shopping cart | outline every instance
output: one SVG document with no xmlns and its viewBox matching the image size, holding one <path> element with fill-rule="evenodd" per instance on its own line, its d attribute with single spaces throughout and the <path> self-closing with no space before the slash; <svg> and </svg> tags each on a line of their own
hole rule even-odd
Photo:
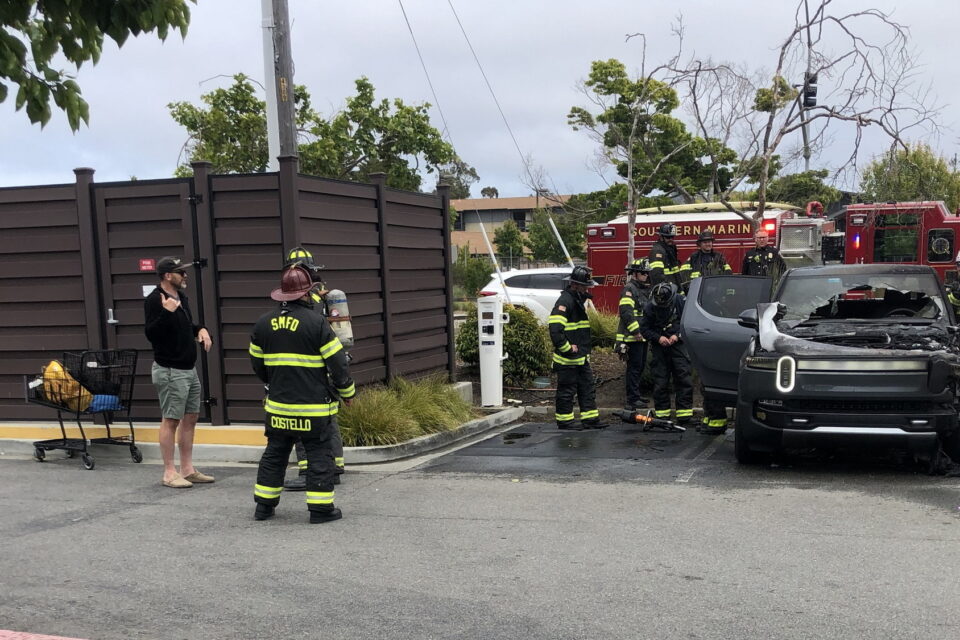
<svg viewBox="0 0 960 640">
<path fill-rule="evenodd" d="M 47 450 L 65 450 L 71 459 L 80 451 L 83 467 L 91 471 L 96 463 L 87 450 L 88 441 L 80 418 L 101 413 L 106 430 L 106 437 L 89 439 L 89 444 L 128 445 L 133 462 L 140 463 L 143 457 L 135 442 L 134 426 L 130 417 L 132 393 L 138 353 L 134 350 L 102 350 L 104 351 L 65 352 L 59 368 L 52 362 L 41 376 L 24 376 L 25 401 L 56 409 L 62 438 L 34 442 L 34 458 L 43 462 Z M 125 412 L 130 434 L 114 436 L 111 431 L 111 423 L 115 415 Z M 73 413 L 81 438 L 68 438 L 63 415 Z"/>
</svg>

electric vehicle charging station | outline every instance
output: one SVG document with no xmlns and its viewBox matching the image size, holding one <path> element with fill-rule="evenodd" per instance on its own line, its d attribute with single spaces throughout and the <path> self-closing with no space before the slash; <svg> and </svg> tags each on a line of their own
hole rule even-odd
<svg viewBox="0 0 960 640">
<path fill-rule="evenodd" d="M 503 360 L 509 356 L 503 353 L 503 324 L 509 323 L 509 315 L 503 312 L 503 302 L 499 295 L 481 297 L 477 299 L 478 341 L 480 368 L 481 406 L 503 406 Z"/>
</svg>

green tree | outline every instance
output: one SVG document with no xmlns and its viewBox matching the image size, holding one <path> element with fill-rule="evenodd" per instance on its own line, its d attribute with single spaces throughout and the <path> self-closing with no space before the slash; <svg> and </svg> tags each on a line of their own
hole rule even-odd
<svg viewBox="0 0 960 640">
<path fill-rule="evenodd" d="M 861 185 L 862 196 L 867 200 L 880 202 L 893 201 L 943 200 L 952 212 L 960 205 L 960 174 L 949 166 L 946 160 L 925 144 L 918 143 L 874 159 L 864 170 Z"/>
<path fill-rule="evenodd" d="M 824 205 L 825 209 L 831 204 L 840 200 L 842 195 L 840 191 L 824 183 L 823 179 L 830 175 L 826 169 L 822 169 L 781 176 L 770 181 L 767 186 L 766 197 L 768 201 L 792 204 L 804 208 L 808 202 L 817 201 Z M 755 199 L 757 195 L 752 195 L 750 199 Z"/>
<path fill-rule="evenodd" d="M 594 62 L 583 87 L 593 102 L 600 105 L 600 112 L 595 114 L 582 107 L 572 107 L 568 114 L 568 123 L 576 130 L 586 130 L 603 145 L 606 154 L 621 176 L 627 179 L 639 195 L 648 195 L 654 191 L 675 192 L 689 202 L 694 202 L 697 195 L 711 191 L 711 181 L 716 180 L 715 190 L 726 188 L 730 174 L 728 166 L 736 160 L 736 154 L 716 140 L 698 138 L 691 135 L 682 121 L 671 115 L 680 105 L 676 91 L 666 83 L 649 76 L 631 80 L 623 63 L 615 59 Z M 707 155 L 715 159 L 711 164 L 703 162 Z"/>
<path fill-rule="evenodd" d="M 516 223 L 512 220 L 508 220 L 507 222 L 497 228 L 494 232 L 494 236 L 493 241 L 501 258 L 505 257 L 510 258 L 512 262 L 511 267 L 523 257 L 523 237 Z"/>
<path fill-rule="evenodd" d="M 452 279 L 455 286 L 462 287 L 467 297 L 475 297 L 480 289 L 489 282 L 494 269 L 488 258 L 471 256 L 469 244 L 459 250 L 455 261 L 452 266 Z"/>
<path fill-rule="evenodd" d="M 616 183 L 607 189 L 589 193 L 574 195 L 563 204 L 565 213 L 580 222 L 582 226 L 581 233 L 585 230 L 586 224 L 603 223 L 623 215 L 628 207 L 628 189 L 625 183 Z M 647 196 L 638 198 L 636 203 L 637 209 L 676 204 L 669 198 L 662 196 Z"/>
<path fill-rule="evenodd" d="M 559 264 L 566 263 L 566 258 L 549 224 L 547 211 L 539 210 L 533 213 L 533 221 L 528 225 L 527 236 L 524 240 L 524 245 L 531 250 L 531 256 L 534 260 L 551 262 Z M 585 258 L 585 240 L 583 232 L 583 225 L 572 216 L 561 214 L 553 214 L 555 224 L 572 258 Z"/>
<path fill-rule="evenodd" d="M 481 189 L 481 196 L 485 198 L 499 198 L 499 192 L 496 187 L 489 186 Z"/>
<path fill-rule="evenodd" d="M 347 99 L 345 109 L 326 119 L 313 109 L 307 88 L 295 86 L 296 118 L 300 140 L 298 148 L 301 171 L 310 175 L 369 183 L 370 173 L 385 172 L 389 187 L 414 191 L 422 187 L 422 172 L 432 173 L 451 166 L 461 181 L 476 173 L 459 159 L 451 146 L 429 122 L 429 104 L 407 105 L 400 100 L 376 100 L 374 87 L 364 76 L 355 82 L 357 93 Z M 247 77 L 237 74 L 231 87 L 216 90 L 200 97 L 206 108 L 183 102 L 168 104 L 171 116 L 189 132 L 184 154 L 189 159 L 178 168 L 179 174 L 190 174 L 189 161 L 204 159 L 213 162 L 216 172 L 263 172 L 268 164 L 265 106 Z"/>
<path fill-rule="evenodd" d="M 470 197 L 471 185 L 480 180 L 480 178 L 475 169 L 463 161 L 459 157 L 455 157 L 451 162 L 441 167 L 440 171 L 444 181 L 450 185 L 450 199 L 464 199 Z"/>
<path fill-rule="evenodd" d="M 187 0 L 86 0 L 80 1 L 52 0 L 6 0 L 0 4 L 0 103 L 8 97 L 9 85 L 18 87 L 14 107 L 19 110 L 25 107 L 30 122 L 45 125 L 51 116 L 51 101 L 66 114 L 71 130 L 79 130 L 80 122 L 89 123 L 89 105 L 81 96 L 81 90 L 74 76 L 54 67 L 63 59 L 77 68 L 89 60 L 95 65 L 99 60 L 106 35 L 121 48 L 129 36 L 154 32 L 164 41 L 172 28 L 185 37 L 190 17 Z"/>
</svg>

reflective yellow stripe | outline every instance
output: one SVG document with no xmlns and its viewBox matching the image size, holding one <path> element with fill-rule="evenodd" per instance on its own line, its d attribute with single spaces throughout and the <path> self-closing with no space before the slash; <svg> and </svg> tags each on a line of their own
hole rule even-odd
<svg viewBox="0 0 960 640">
<path fill-rule="evenodd" d="M 573 346 L 568 342 L 563 343 L 558 349 L 561 352 L 567 352 L 571 350 Z"/>
<path fill-rule="evenodd" d="M 301 471 L 307 469 L 308 465 L 308 462 L 305 458 L 304 460 L 299 460 L 298 463 L 298 467 Z"/>
<path fill-rule="evenodd" d="M 339 351 L 343 349 L 343 347 L 338 338 L 334 337 L 334 339 L 321 347 L 320 352 L 323 358 L 327 359 Z"/>
<path fill-rule="evenodd" d="M 326 366 L 323 360 L 322 356 L 316 356 L 303 354 L 289 353 L 270 353 L 262 355 L 265 366 L 293 366 L 311 368 L 321 368 Z"/>
<path fill-rule="evenodd" d="M 586 420 L 597 418 L 599 417 L 599 410 L 590 410 L 588 411 L 581 411 L 581 419 Z"/>
<path fill-rule="evenodd" d="M 656 269 L 663 269 L 665 264 L 661 261 L 654 261 L 649 264 L 651 265 L 650 266 L 651 270 Z"/>
<path fill-rule="evenodd" d="M 695 279 L 701 277 L 701 272 L 699 271 L 692 271 L 690 275 L 690 279 Z"/>
<path fill-rule="evenodd" d="M 356 384 L 352 383 L 348 387 L 342 388 L 338 388 L 337 390 L 339 394 L 342 398 L 350 398 L 354 396 L 356 392 L 355 385 Z"/>
<path fill-rule="evenodd" d="M 312 258 L 312 254 L 308 251 L 304 250 L 291 250 L 288 255 L 288 260 L 291 260 L 299 258 Z"/>
<path fill-rule="evenodd" d="M 565 323 L 565 331 L 572 331 L 586 328 L 590 328 L 590 324 L 589 320 L 582 320 L 584 321 L 571 322 Z"/>
<path fill-rule="evenodd" d="M 335 457 L 335 466 L 342 468 L 344 467 L 344 459 L 341 455 L 341 457 Z"/>
<path fill-rule="evenodd" d="M 669 418 L 671 411 L 670 409 L 666 409 L 664 410 L 655 410 L 655 417 L 660 418 Z"/>
<path fill-rule="evenodd" d="M 679 271 L 686 271 L 691 269 L 690 263 L 686 263 L 679 267 Z"/>
<path fill-rule="evenodd" d="M 627 305 L 634 307 L 636 306 L 636 303 L 634 299 L 629 297 L 623 297 L 622 299 L 621 297 L 619 304 L 620 306 Z"/>
<path fill-rule="evenodd" d="M 688 417 L 692 417 L 693 413 L 692 409 L 677 409 L 676 414 L 677 418 Z"/>
<path fill-rule="evenodd" d="M 248 347 L 248 351 L 251 356 L 259 358 L 263 358 L 263 352 L 261 348 L 251 342 Z"/>
<path fill-rule="evenodd" d="M 709 420 L 705 418 L 702 423 L 709 427 L 727 427 L 727 418 L 717 419 L 709 419 Z"/>
<path fill-rule="evenodd" d="M 664 267 L 664 274 L 667 275 L 672 275 L 676 274 L 680 271 L 680 267 Z"/>
<path fill-rule="evenodd" d="M 334 503 L 334 492 L 316 492 L 306 491 L 306 500 L 307 504 L 312 504 L 329 505 Z"/>
<path fill-rule="evenodd" d="M 283 487 L 269 487 L 257 484 L 255 484 L 255 490 L 254 492 L 255 496 L 267 499 L 277 499 L 280 497 Z"/>
<path fill-rule="evenodd" d="M 635 320 L 626 327 L 627 331 L 629 331 L 631 334 L 636 333 L 639 329 L 639 323 Z"/>
<path fill-rule="evenodd" d="M 724 264 L 723 269 L 723 270 L 727 272 L 731 272 L 732 270 L 731 266 L 728 264 Z"/>
<path fill-rule="evenodd" d="M 548 324 L 566 324 L 566 317 L 559 315 L 551 315 L 548 319 Z"/>
<path fill-rule="evenodd" d="M 570 421 L 574 419 L 574 414 L 572 413 L 566 414 L 562 414 L 556 413 L 555 418 L 557 422 L 563 422 Z"/>
<path fill-rule="evenodd" d="M 572 359 L 566 358 L 555 353 L 553 356 L 553 362 L 558 364 L 565 365 L 583 365 L 586 361 L 585 357 L 574 358 Z"/>
<path fill-rule="evenodd" d="M 322 417 L 336 415 L 338 412 L 338 403 L 316 404 L 288 404 L 275 402 L 267 398 L 264 403 L 264 409 L 269 412 L 278 415 L 297 417 Z"/>
</svg>

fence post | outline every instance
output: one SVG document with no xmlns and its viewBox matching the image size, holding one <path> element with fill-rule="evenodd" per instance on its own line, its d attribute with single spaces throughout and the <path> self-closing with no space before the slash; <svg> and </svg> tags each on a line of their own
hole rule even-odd
<svg viewBox="0 0 960 640">
<path fill-rule="evenodd" d="M 223 351 L 216 258 L 210 177 L 211 163 L 203 161 L 191 162 L 193 173 L 191 188 L 195 203 L 194 208 L 198 240 L 197 247 L 198 258 L 206 258 L 207 266 L 199 269 L 201 287 L 204 293 L 200 302 L 204 323 L 210 333 L 213 342 L 210 352 L 206 353 L 207 395 L 212 400 L 209 407 L 211 424 L 218 425 L 227 424 L 225 408 L 226 400 L 223 366 Z"/>
<path fill-rule="evenodd" d="M 450 206 L 450 185 L 443 183 L 438 183 L 436 192 L 440 195 L 442 222 L 444 267 L 448 342 L 448 372 L 450 381 L 454 382 L 456 378 L 455 371 L 456 361 L 454 331 L 453 300 L 452 267 L 451 233 L 449 212 Z"/>
<path fill-rule="evenodd" d="M 95 241 L 95 222 L 93 218 L 91 198 L 91 187 L 95 170 L 87 167 L 74 168 L 76 184 L 76 202 L 78 219 L 81 271 L 84 300 L 84 310 L 88 348 L 92 350 L 102 349 L 104 345 L 102 310 L 103 306 L 102 297 L 98 288 L 98 257 Z"/>
<path fill-rule="evenodd" d="M 283 246 L 281 250 L 283 254 L 291 248 L 300 245 L 299 195 L 298 191 L 298 156 L 282 156 L 278 158 L 279 164 L 278 178 L 279 182 L 279 197 L 281 224 L 281 237 Z"/>
<path fill-rule="evenodd" d="M 392 303 L 390 267 L 386 213 L 386 174 L 382 172 L 370 173 L 370 178 L 377 189 L 377 199 L 380 267 L 383 296 L 383 322 L 385 351 L 384 355 L 386 380 L 389 381 L 393 377 L 394 365 L 394 349 L 392 329 Z"/>
</svg>

